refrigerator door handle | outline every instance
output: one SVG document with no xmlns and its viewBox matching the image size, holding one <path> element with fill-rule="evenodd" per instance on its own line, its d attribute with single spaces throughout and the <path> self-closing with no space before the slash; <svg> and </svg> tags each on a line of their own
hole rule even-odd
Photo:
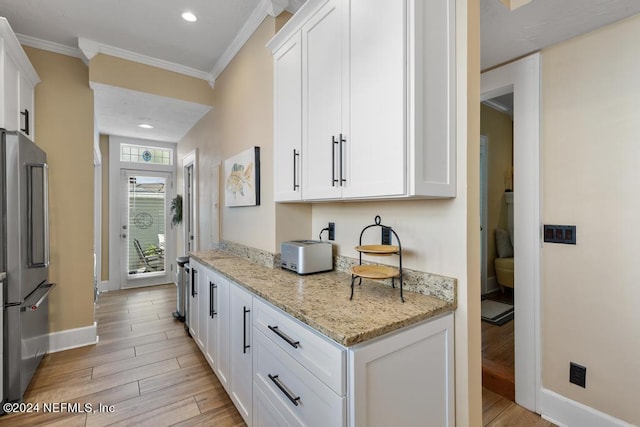
<svg viewBox="0 0 640 427">
<path fill-rule="evenodd" d="M 48 296 L 51 291 L 56 287 L 56 283 L 47 283 L 41 285 L 37 290 L 33 292 L 29 298 L 27 299 L 21 308 L 21 311 L 34 311 L 38 309 L 42 303 Z M 36 300 L 35 303 L 31 301 Z M 41 291 L 44 290 L 44 292 Z"/>
<path fill-rule="evenodd" d="M 50 262 L 49 243 L 49 217 L 48 194 L 48 165 L 45 163 L 29 163 L 27 166 L 27 211 L 28 231 L 27 242 L 28 246 L 27 251 L 27 262 L 29 268 L 48 267 Z M 42 247 L 38 248 L 41 252 L 41 260 L 36 256 L 36 245 L 39 240 Z M 41 229 L 36 229 L 35 221 L 42 221 Z M 36 197 L 42 199 L 37 202 Z M 38 174 L 37 170 L 42 171 Z M 37 217 L 41 214 L 41 218 Z"/>
</svg>

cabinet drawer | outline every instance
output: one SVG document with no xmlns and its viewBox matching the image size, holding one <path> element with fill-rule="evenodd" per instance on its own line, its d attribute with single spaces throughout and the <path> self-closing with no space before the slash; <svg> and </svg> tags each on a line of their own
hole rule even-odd
<svg viewBox="0 0 640 427">
<path fill-rule="evenodd" d="M 290 316 L 256 298 L 254 302 L 254 326 L 281 349 L 302 365 L 339 395 L 344 396 L 346 392 L 345 376 L 346 354 L 345 349 L 321 336 Z"/>
<path fill-rule="evenodd" d="M 297 420 L 300 425 L 315 426 L 344 426 L 346 421 L 346 398 L 338 395 L 295 361 L 278 346 L 261 332 L 256 331 L 254 338 L 255 351 L 254 356 L 254 382 L 284 415 L 290 421 Z"/>
</svg>

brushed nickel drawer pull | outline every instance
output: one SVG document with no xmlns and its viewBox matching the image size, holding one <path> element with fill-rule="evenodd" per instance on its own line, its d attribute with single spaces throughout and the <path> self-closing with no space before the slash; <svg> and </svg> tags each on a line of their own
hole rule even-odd
<svg viewBox="0 0 640 427">
<path fill-rule="evenodd" d="M 284 384 L 282 384 L 278 377 L 280 376 L 276 375 L 267 374 L 270 379 L 281 391 L 295 406 L 299 406 L 300 396 L 294 396 Z"/>
<path fill-rule="evenodd" d="M 279 330 L 278 326 L 274 326 L 268 325 L 268 328 L 294 348 L 298 348 L 300 343 L 299 341 L 295 341 L 287 335 Z"/>
</svg>

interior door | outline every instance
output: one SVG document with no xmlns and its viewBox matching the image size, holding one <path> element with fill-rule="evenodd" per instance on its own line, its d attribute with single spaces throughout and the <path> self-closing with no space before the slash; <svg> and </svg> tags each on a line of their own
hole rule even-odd
<svg viewBox="0 0 640 427">
<path fill-rule="evenodd" d="M 171 186 L 172 178 L 172 173 L 155 172 L 135 170 L 122 170 L 121 175 L 121 200 L 120 204 L 121 220 L 120 238 L 121 242 L 121 288 L 129 288 L 168 283 L 172 281 L 170 275 L 170 260 L 167 260 L 167 243 L 172 239 L 166 239 L 169 219 L 169 201 L 171 197 L 168 193 Z"/>
</svg>

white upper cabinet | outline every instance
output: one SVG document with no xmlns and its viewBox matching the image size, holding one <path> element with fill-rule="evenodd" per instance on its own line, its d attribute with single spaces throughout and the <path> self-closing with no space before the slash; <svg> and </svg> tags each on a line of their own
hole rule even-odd
<svg viewBox="0 0 640 427">
<path fill-rule="evenodd" d="M 350 42 L 349 57 L 349 120 L 350 126 L 347 140 L 348 154 L 344 166 L 349 172 L 349 178 L 343 188 L 343 197 L 352 198 L 387 196 L 403 196 L 406 191 L 405 185 L 406 131 L 405 121 L 406 89 L 406 53 L 404 42 L 406 33 L 405 2 L 382 0 L 351 0 L 349 35 Z"/>
<path fill-rule="evenodd" d="M 12 30 L 6 18 L 0 18 L 0 128 L 13 131 L 20 131 L 34 139 L 34 87 L 40 80 L 38 76 Z"/>
<path fill-rule="evenodd" d="M 308 0 L 268 45 L 274 52 L 275 89 L 274 94 L 275 116 L 274 137 L 276 173 L 276 201 L 400 198 L 405 197 L 441 198 L 455 197 L 455 53 L 455 0 L 400 0 L 391 2 L 382 0 Z M 292 70 L 281 65 L 282 52 L 301 36 L 301 81 L 289 77 Z M 293 148 L 285 146 L 299 131 L 301 135 L 300 169 L 301 180 L 293 182 L 293 170 L 279 171 L 281 164 L 294 164 Z M 301 93 L 301 117 L 294 113 L 291 100 L 298 89 Z M 284 193 L 298 181 L 301 186 L 292 198 Z M 289 121 L 278 115 L 286 110 Z"/>
<path fill-rule="evenodd" d="M 276 201 L 286 201 L 301 200 L 301 160 L 300 156 L 302 147 L 302 50 L 300 33 L 295 33 L 274 55 L 274 131 L 278 142 L 274 144 L 275 156 L 274 174 L 275 186 L 275 192 L 274 196 Z"/>
<path fill-rule="evenodd" d="M 343 128 L 343 89 L 344 81 L 343 64 L 344 60 L 343 47 L 343 0 L 329 0 L 316 12 L 302 28 L 303 63 L 302 67 L 303 85 L 303 121 L 303 149 L 302 158 L 303 170 L 302 193 L 303 199 L 329 199 L 341 197 L 341 179 L 345 179 L 341 165 L 343 144 L 339 141 Z"/>
</svg>

